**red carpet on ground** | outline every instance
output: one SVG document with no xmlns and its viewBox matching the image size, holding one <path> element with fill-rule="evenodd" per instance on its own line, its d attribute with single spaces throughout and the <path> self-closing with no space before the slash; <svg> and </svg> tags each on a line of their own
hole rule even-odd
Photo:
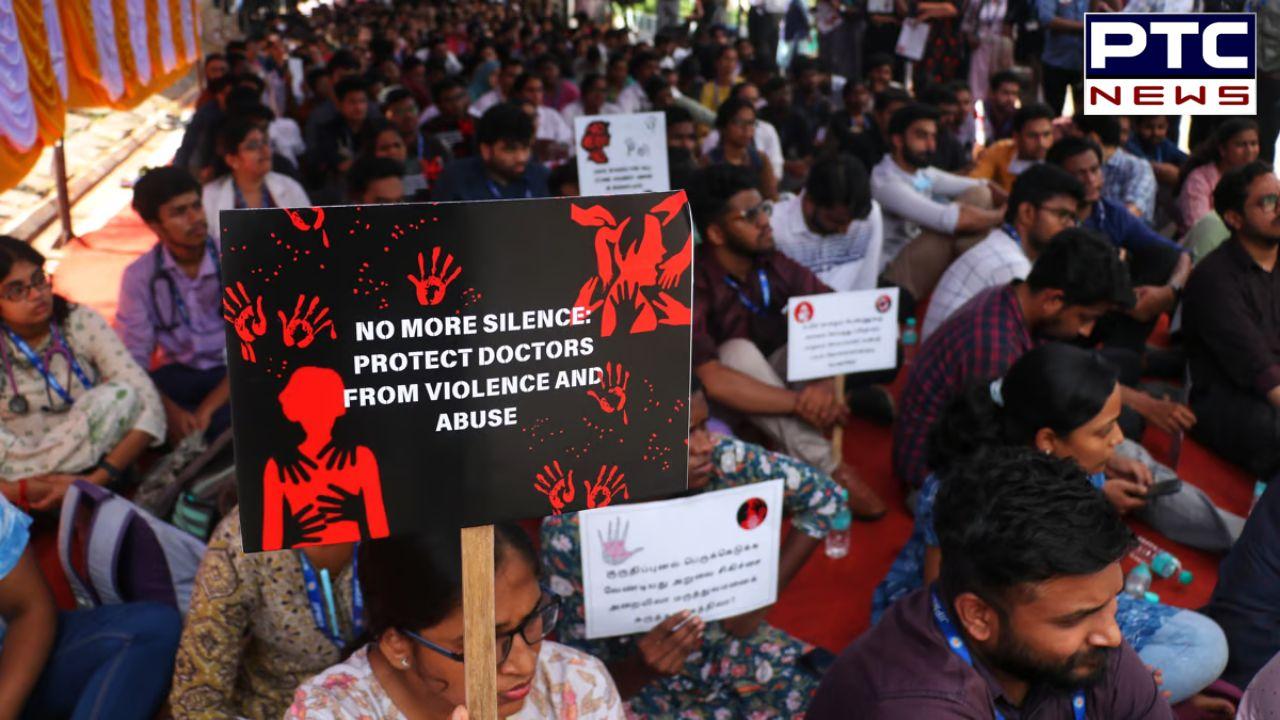
<svg viewBox="0 0 1280 720">
<path fill-rule="evenodd" d="M 845 429 L 844 456 L 891 507 L 888 516 L 874 523 L 854 523 L 850 555 L 835 561 L 817 551 L 769 613 L 769 621 L 805 640 L 838 652 L 869 626 L 871 594 L 910 535 L 913 520 L 905 508 L 901 487 L 892 474 L 890 458 L 891 430 L 856 420 Z M 100 230 L 85 237 L 88 246 L 72 245 L 55 273 L 55 288 L 72 300 L 92 306 L 110 318 L 114 316 L 120 276 L 127 264 L 152 246 L 155 237 L 130 208 L 125 210 Z M 1252 496 L 1253 478 L 1188 439 L 1184 443 L 1178 470 L 1181 477 L 1206 491 L 1221 507 L 1242 514 L 1247 511 Z M 1169 580 L 1157 580 L 1152 587 L 1166 603 L 1195 609 L 1206 603 L 1216 581 L 1219 556 L 1175 544 L 1136 521 L 1134 530 L 1174 553 L 1196 577 L 1188 588 Z M 1150 429 L 1142 440 L 1159 460 L 1168 456 L 1169 436 Z M 900 390 L 902 376 L 894 388 Z"/>
</svg>

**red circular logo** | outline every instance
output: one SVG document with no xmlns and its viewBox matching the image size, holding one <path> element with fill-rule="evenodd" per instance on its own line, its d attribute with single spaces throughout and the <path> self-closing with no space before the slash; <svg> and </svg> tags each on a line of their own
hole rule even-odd
<svg viewBox="0 0 1280 720">
<path fill-rule="evenodd" d="M 752 530 L 763 524 L 768 512 L 768 507 L 766 502 L 760 498 L 751 498 L 743 503 L 740 507 L 737 513 L 737 520 L 739 525 L 746 530 Z"/>
<path fill-rule="evenodd" d="M 814 314 L 814 309 L 810 302 L 806 301 L 801 301 L 796 307 L 794 311 L 794 317 L 797 322 L 802 324 L 807 322 L 813 318 Z"/>
<path fill-rule="evenodd" d="M 885 313 L 892 309 L 892 298 L 886 294 L 880 296 L 877 298 L 875 308 L 881 313 Z"/>
</svg>

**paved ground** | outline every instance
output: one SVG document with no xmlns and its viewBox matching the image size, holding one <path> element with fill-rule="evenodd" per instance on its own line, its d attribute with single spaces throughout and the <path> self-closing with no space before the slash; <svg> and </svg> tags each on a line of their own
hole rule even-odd
<svg viewBox="0 0 1280 720">
<path fill-rule="evenodd" d="M 73 192 L 74 213 L 87 223 L 84 228 L 76 226 L 75 231 L 80 235 L 100 226 L 121 208 L 99 207 L 90 201 L 93 191 L 78 200 L 75 195 L 89 185 L 98 185 L 100 177 L 119 186 L 119 180 L 111 176 L 132 168 L 134 174 L 144 163 L 135 162 L 141 155 L 152 164 L 168 163 L 176 146 L 167 149 L 169 156 L 161 159 L 153 157 L 155 141 L 181 134 L 181 123 L 190 113 L 190 104 L 195 87 L 193 73 L 131 110 L 123 111 L 104 109 L 74 110 L 68 113 L 65 145 L 68 179 Z M 46 148 L 40 159 L 27 177 L 15 187 L 0 193 L 0 233 L 16 233 L 29 236 L 42 215 L 46 214 L 56 194 L 53 178 L 52 148 Z M 41 250 L 47 249 L 48 244 L 41 243 Z"/>
</svg>

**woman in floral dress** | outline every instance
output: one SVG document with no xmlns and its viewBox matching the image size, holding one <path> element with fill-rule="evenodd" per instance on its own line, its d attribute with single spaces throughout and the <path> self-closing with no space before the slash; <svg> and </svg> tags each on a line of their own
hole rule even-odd
<svg viewBox="0 0 1280 720">
<path fill-rule="evenodd" d="M 595 640 L 586 640 L 578 514 L 568 513 L 545 518 L 541 530 L 543 559 L 551 591 L 560 597 L 565 616 L 559 634 L 561 641 L 603 659 L 615 678 L 631 715 L 648 719 L 683 718 L 785 718 L 802 716 L 821 678 L 811 668 L 810 660 L 824 652 L 763 622 L 765 610 L 706 624 L 695 616 L 677 632 L 670 632 L 689 616 L 677 613 L 645 635 Z M 712 437 L 706 430 L 707 404 L 701 390 L 695 390 L 690 404 L 689 491 L 710 491 L 784 478 L 784 511 L 794 527 L 782 544 L 779 585 L 783 588 L 830 529 L 833 517 L 846 506 L 845 491 L 824 473 L 797 460 L 736 439 Z"/>
</svg>

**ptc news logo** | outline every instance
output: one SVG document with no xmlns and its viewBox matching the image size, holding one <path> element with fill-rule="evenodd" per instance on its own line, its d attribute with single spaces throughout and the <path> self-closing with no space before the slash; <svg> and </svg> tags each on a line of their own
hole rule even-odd
<svg viewBox="0 0 1280 720">
<path fill-rule="evenodd" d="M 1084 113 L 1102 115 L 1137 114 L 1256 115 L 1256 15 L 1245 13 L 1148 14 L 1085 13 Z"/>
</svg>

